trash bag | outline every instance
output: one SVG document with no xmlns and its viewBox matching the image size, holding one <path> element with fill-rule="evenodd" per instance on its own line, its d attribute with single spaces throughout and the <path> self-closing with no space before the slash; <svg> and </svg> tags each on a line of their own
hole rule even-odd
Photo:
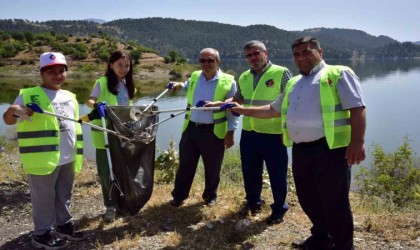
<svg viewBox="0 0 420 250">
<path fill-rule="evenodd" d="M 111 190 L 111 196 L 116 202 L 116 208 L 118 213 L 125 215 L 135 215 L 145 205 L 150 198 L 153 190 L 154 172 L 155 153 L 157 126 L 144 130 L 144 129 L 158 121 L 158 115 L 148 116 L 142 116 L 141 112 L 147 106 L 106 106 L 108 122 L 107 128 L 118 132 L 134 140 L 128 141 L 111 134 L 108 137 L 112 164 L 115 181 L 112 185 Z M 158 110 L 157 106 L 152 106 L 150 110 Z"/>
</svg>

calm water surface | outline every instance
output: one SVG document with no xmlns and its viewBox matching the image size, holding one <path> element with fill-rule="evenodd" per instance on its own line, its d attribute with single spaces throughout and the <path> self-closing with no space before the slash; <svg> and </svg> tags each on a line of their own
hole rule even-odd
<svg viewBox="0 0 420 250">
<path fill-rule="evenodd" d="M 325 60 L 330 64 L 342 64 L 352 67 L 361 80 L 367 106 L 367 121 L 366 142 L 369 158 L 362 164 L 368 166 L 371 160 L 370 155 L 372 149 L 371 145 L 374 143 L 382 146 L 386 152 L 394 151 L 401 145 L 403 136 L 408 136 L 411 140 L 411 144 L 418 157 L 420 150 L 420 118 L 419 114 L 420 106 L 420 60 L 389 61 L 366 61 L 362 63 L 353 63 L 349 61 L 340 62 Z M 175 141 L 177 146 L 180 139 L 183 120 L 182 114 L 159 125 L 157 137 L 157 145 L 163 150 L 168 148 L 171 138 Z M 186 107 L 186 100 L 184 95 L 172 96 L 166 95 L 155 103 L 162 110 L 166 109 L 181 108 Z M 232 70 L 238 75 L 248 67 L 244 60 L 222 62 L 221 66 L 224 71 Z M 84 126 L 85 150 L 85 156 L 89 159 L 94 159 L 94 150 L 91 145 L 90 134 L 90 127 Z M 135 105 L 149 104 L 163 89 L 157 92 L 155 96 L 144 97 L 136 101 Z M 291 61 L 279 61 L 273 60 L 273 62 L 287 67 L 297 75 L 296 69 Z M 10 126 L 5 125 L 0 118 L 0 135 L 6 135 Z M 7 100 L 0 100 L 0 113 L 3 113 L 9 104 Z M 82 104 L 80 113 L 85 114 L 91 111 L 86 105 Z M 240 129 L 235 134 L 235 145 L 239 146 L 240 134 Z M 160 120 L 166 118 L 170 114 L 161 114 Z M 78 100 L 82 103 L 86 100 Z"/>
</svg>

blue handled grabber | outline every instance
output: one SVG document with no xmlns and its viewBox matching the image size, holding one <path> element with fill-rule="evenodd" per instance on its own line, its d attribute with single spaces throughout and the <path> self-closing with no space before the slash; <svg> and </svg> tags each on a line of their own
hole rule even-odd
<svg viewBox="0 0 420 250">
<path fill-rule="evenodd" d="M 104 135 L 105 147 L 106 151 L 110 177 L 111 183 L 111 185 L 109 197 L 111 197 L 112 187 L 115 186 L 118 190 L 120 192 L 120 196 L 123 197 L 124 195 L 117 180 L 114 175 L 113 170 L 113 166 L 111 157 L 110 153 L 108 136 L 106 132 L 104 130 Z M 102 102 L 95 105 L 94 105 L 101 118 L 102 126 L 103 129 L 106 129 L 106 121 L 105 117 L 106 113 L 106 102 Z"/>
</svg>

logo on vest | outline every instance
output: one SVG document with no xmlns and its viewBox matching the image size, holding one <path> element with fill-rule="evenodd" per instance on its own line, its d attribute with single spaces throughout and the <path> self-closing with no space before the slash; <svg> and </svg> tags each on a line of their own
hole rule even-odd
<svg viewBox="0 0 420 250">
<path fill-rule="evenodd" d="M 274 80 L 272 79 L 268 80 L 265 82 L 265 84 L 267 87 L 271 87 L 274 86 Z"/>
<path fill-rule="evenodd" d="M 39 105 L 40 105 L 40 102 L 39 95 L 31 95 L 30 97 L 31 103 L 35 103 Z"/>
<path fill-rule="evenodd" d="M 329 85 L 331 86 L 332 82 L 332 81 L 329 77 L 327 80 Z"/>
</svg>

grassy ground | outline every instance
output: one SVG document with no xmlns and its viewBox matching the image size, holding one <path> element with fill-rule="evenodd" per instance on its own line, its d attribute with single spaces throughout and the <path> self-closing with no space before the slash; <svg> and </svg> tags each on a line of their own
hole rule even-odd
<svg viewBox="0 0 420 250">
<path fill-rule="evenodd" d="M 287 201 L 290 207 L 283 223 L 268 227 L 264 222 L 270 213 L 271 194 L 267 182 L 262 194 L 266 201 L 262 213 L 254 217 L 242 217 L 237 214 L 243 203 L 244 193 L 238 168 L 239 160 L 235 154 L 227 155 L 223 170 L 217 203 L 214 207 L 206 207 L 201 199 L 203 188 L 202 166 L 200 166 L 188 199 L 182 207 L 176 208 L 168 204 L 173 183 L 163 184 L 155 183 L 151 199 L 141 210 L 138 215 L 126 217 L 119 217 L 115 222 L 107 224 L 102 220 L 103 209 L 101 192 L 96 175 L 96 168 L 93 162 L 85 162 L 83 172 L 77 176 L 73 198 L 73 212 L 79 227 L 89 235 L 85 241 L 70 244 L 69 249 L 291 249 L 292 240 L 308 237 L 311 224 L 299 206 L 291 182 Z M 363 200 L 354 192 L 351 196 L 355 225 L 355 244 L 357 249 L 420 249 L 420 215 L 417 210 L 405 209 L 390 213 L 386 208 L 386 204 L 379 200 Z M 0 249 L 31 249 L 29 242 L 32 228 L 31 208 L 28 188 L 20 167 L 15 142 L 1 141 L 5 149 L 0 155 L 0 239 Z M 157 180 L 160 174 L 156 171 Z"/>
</svg>

